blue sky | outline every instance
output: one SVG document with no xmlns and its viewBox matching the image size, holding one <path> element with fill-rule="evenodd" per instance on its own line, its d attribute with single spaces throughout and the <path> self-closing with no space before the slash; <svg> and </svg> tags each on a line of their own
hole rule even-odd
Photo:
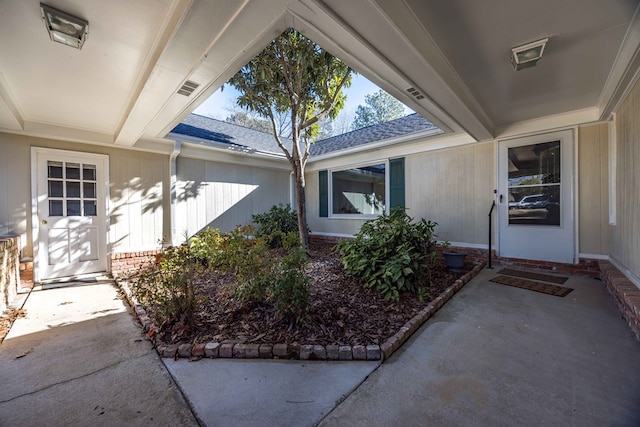
<svg viewBox="0 0 640 427">
<path fill-rule="evenodd" d="M 238 93 L 234 88 L 229 85 L 225 85 L 224 91 L 218 90 L 212 95 L 202 104 L 194 110 L 194 113 L 215 118 L 221 120 L 225 120 L 232 112 Z M 345 90 L 347 97 L 345 108 L 341 111 L 340 115 L 354 116 L 358 105 L 365 105 L 365 95 L 372 94 L 379 90 L 379 87 L 368 80 L 362 75 L 358 74 L 353 77 L 351 87 Z M 406 107 L 405 108 L 406 115 L 413 112 Z"/>
</svg>

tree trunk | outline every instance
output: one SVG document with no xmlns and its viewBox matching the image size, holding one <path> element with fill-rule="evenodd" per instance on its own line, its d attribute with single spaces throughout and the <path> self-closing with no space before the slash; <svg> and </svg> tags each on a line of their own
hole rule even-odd
<svg viewBox="0 0 640 427">
<path fill-rule="evenodd" d="M 304 170 L 302 166 L 299 162 L 294 162 L 293 167 L 295 186 L 296 206 L 298 221 L 298 227 L 301 243 L 304 248 L 308 249 L 309 241 L 308 243 L 309 237 L 306 212 L 306 196 L 305 185 Z"/>
</svg>

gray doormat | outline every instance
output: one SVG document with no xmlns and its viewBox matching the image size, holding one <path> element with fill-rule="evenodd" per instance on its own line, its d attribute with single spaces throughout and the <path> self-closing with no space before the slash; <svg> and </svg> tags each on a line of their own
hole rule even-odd
<svg viewBox="0 0 640 427">
<path fill-rule="evenodd" d="M 560 284 L 564 284 L 568 279 L 568 277 L 560 276 L 555 276 L 546 274 L 527 271 L 523 271 L 514 269 L 504 268 L 497 273 L 501 274 L 535 280 L 540 280 L 552 283 Z"/>
<path fill-rule="evenodd" d="M 564 297 L 574 289 L 570 288 L 564 287 L 515 277 L 503 276 L 498 276 L 489 280 L 492 282 L 534 291 L 560 297 Z"/>
</svg>

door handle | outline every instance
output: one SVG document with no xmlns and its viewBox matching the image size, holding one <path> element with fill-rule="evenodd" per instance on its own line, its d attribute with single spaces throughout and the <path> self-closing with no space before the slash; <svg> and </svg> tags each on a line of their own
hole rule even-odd
<svg viewBox="0 0 640 427">
<path fill-rule="evenodd" d="M 502 193 L 499 197 L 499 202 L 502 203 L 503 201 L 503 197 Z"/>
<path fill-rule="evenodd" d="M 46 225 L 48 222 L 45 220 L 41 220 L 41 225 Z"/>
</svg>

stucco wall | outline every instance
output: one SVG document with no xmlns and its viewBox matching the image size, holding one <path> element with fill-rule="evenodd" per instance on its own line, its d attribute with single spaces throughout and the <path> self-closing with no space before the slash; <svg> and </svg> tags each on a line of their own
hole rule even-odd
<svg viewBox="0 0 640 427">
<path fill-rule="evenodd" d="M 634 275 L 640 279 L 640 138 L 640 83 L 637 83 L 616 113 L 616 143 L 617 149 L 616 164 L 616 208 L 617 214 L 616 225 L 612 230 L 611 256 Z"/>
<path fill-rule="evenodd" d="M 219 229 L 225 233 L 238 225 L 250 224 L 252 214 L 265 212 L 274 205 L 289 203 L 289 171 L 237 165 L 183 157 L 178 157 L 176 163 L 177 171 L 176 200 L 176 231 L 179 237 L 190 236 L 207 226 Z"/>
<path fill-rule="evenodd" d="M 609 128 L 607 123 L 579 127 L 578 134 L 578 201 L 579 223 L 579 253 L 589 255 L 608 255 L 610 250 L 611 228 L 608 223 L 609 190 L 608 169 L 608 136 Z"/>
<path fill-rule="evenodd" d="M 157 248 L 159 240 L 170 233 L 170 217 L 162 212 L 169 212 L 169 198 L 163 195 L 168 194 L 169 182 L 169 157 L 165 155 L 100 146 L 0 133 L 0 234 L 11 233 L 19 234 L 22 238 L 22 256 L 33 256 L 33 246 L 31 216 L 31 167 L 30 150 L 32 146 L 92 153 L 109 155 L 110 194 L 110 241 L 113 252 L 121 252 Z"/>
</svg>

